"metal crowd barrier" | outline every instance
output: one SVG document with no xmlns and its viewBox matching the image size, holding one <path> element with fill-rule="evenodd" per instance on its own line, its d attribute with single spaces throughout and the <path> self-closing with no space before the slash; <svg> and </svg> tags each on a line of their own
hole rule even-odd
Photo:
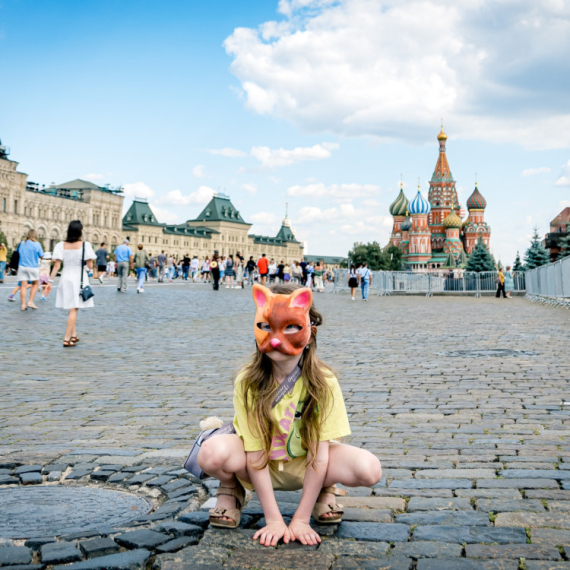
<svg viewBox="0 0 570 570">
<path fill-rule="evenodd" d="M 532 302 L 556 306 L 562 306 L 566 308 L 570 308 L 570 255 L 559 261 L 552 263 L 530 270 L 526 272 L 527 293 L 525 298 Z"/>
<path fill-rule="evenodd" d="M 423 294 L 428 297 L 434 294 L 471 294 L 479 297 L 484 293 L 494 293 L 497 289 L 496 278 L 498 272 L 484 272 L 480 273 L 455 270 L 450 272 L 442 271 L 419 273 L 408 271 L 372 271 L 372 283 L 370 287 L 370 294 L 381 296 L 395 294 Z M 348 269 L 335 269 L 333 293 L 348 292 Z M 518 293 L 526 291 L 526 279 L 524 271 L 513 272 L 514 292 Z"/>
</svg>

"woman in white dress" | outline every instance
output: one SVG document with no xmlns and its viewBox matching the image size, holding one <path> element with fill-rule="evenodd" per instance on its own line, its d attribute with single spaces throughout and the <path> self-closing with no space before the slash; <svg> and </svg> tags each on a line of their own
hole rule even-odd
<svg viewBox="0 0 570 570">
<path fill-rule="evenodd" d="M 82 232 L 83 226 L 79 220 L 71 221 L 68 228 L 66 240 L 57 244 L 53 250 L 52 258 L 55 262 L 49 280 L 47 294 L 51 289 L 53 281 L 63 261 L 63 268 L 56 295 L 56 307 L 69 310 L 66 332 L 63 342 L 63 347 L 74 347 L 79 340 L 76 330 L 77 317 L 79 308 L 90 308 L 94 306 L 93 297 L 86 301 L 80 297 L 81 271 L 83 271 L 83 282 L 84 286 L 89 284 L 89 278 L 86 268 L 80 269 L 83 249 L 84 245 L 84 258 L 85 266 L 92 270 L 96 255 L 90 243 L 82 241 Z"/>
</svg>

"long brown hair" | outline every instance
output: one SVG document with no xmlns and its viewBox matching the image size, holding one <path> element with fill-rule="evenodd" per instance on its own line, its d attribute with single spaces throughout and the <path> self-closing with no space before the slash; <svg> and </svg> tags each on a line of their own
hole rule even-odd
<svg viewBox="0 0 570 570">
<path fill-rule="evenodd" d="M 307 395 L 303 408 L 300 434 L 303 448 L 308 451 L 308 465 L 315 467 L 316 457 L 326 411 L 329 407 L 329 400 L 333 397 L 327 378 L 334 374 L 333 370 L 317 357 L 316 327 L 322 325 L 323 317 L 312 304 L 309 315 L 312 327 L 310 341 L 301 358 L 302 378 Z M 264 456 L 261 461 L 255 468 L 262 469 L 268 464 L 273 435 L 278 429 L 278 424 L 272 416 L 272 405 L 275 394 L 276 386 L 271 359 L 257 348 L 250 361 L 242 370 L 240 386 L 246 413 L 250 427 L 263 443 Z M 274 293 L 289 295 L 301 286 L 294 284 L 274 284 L 268 288 Z"/>
</svg>

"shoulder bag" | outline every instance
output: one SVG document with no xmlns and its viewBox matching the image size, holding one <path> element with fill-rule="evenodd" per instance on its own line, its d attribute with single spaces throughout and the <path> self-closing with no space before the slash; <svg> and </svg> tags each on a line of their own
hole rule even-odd
<svg viewBox="0 0 570 570">
<path fill-rule="evenodd" d="M 202 443 L 212 436 L 230 434 L 235 434 L 236 432 L 232 421 L 225 424 L 219 428 L 211 429 L 201 432 L 193 446 L 188 457 L 185 462 L 184 468 L 197 478 L 202 479 L 206 479 L 211 476 L 207 474 L 200 468 L 198 462 L 198 456 Z M 301 375 L 301 367 L 299 364 L 285 379 L 278 388 L 272 404 L 272 409 L 276 406 L 288 391 L 292 390 Z"/>
<path fill-rule="evenodd" d="M 81 273 L 80 292 L 79 294 L 83 301 L 85 302 L 94 296 L 94 294 L 89 284 L 88 283 L 85 287 L 83 286 L 84 268 L 85 242 L 83 242 L 81 264 L 80 269 Z"/>
</svg>

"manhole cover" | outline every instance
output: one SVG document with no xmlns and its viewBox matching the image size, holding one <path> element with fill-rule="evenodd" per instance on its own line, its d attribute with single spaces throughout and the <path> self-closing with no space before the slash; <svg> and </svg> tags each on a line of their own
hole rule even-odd
<svg viewBox="0 0 570 570">
<path fill-rule="evenodd" d="M 150 512 L 152 505 L 147 499 L 129 493 L 97 488 L 45 486 L 8 489 L 0 489 L 0 537 L 13 539 L 61 535 L 66 533 L 94 529 L 104 526 L 119 526 Z"/>
<path fill-rule="evenodd" d="M 470 350 L 461 350 L 444 353 L 442 354 L 449 357 L 465 357 L 469 358 L 486 357 L 509 357 L 532 356 L 537 356 L 539 353 L 532 351 L 524 351 L 508 349 L 474 349 Z"/>
</svg>

